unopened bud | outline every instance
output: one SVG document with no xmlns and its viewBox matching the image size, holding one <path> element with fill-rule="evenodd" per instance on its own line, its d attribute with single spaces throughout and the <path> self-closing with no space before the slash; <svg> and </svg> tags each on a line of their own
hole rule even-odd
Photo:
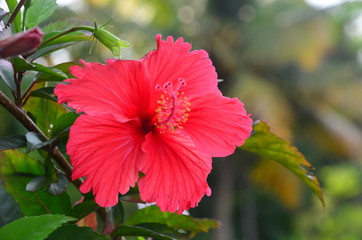
<svg viewBox="0 0 362 240">
<path fill-rule="evenodd" d="M 0 40 L 0 58 L 2 58 L 20 55 L 25 55 L 31 53 L 40 45 L 43 35 L 44 35 L 39 28 L 33 28 L 33 29 L 13 35 L 10 37 Z"/>
<path fill-rule="evenodd" d="M 103 28 L 98 28 L 96 27 L 93 33 L 93 36 L 108 48 L 110 49 L 115 56 L 120 56 L 120 54 L 121 48 L 130 47 L 130 45 L 127 41 L 120 39 L 116 36 Z"/>
</svg>

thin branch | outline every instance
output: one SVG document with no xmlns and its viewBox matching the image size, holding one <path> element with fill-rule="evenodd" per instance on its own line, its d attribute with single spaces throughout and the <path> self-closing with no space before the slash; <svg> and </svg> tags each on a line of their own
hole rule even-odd
<svg viewBox="0 0 362 240">
<path fill-rule="evenodd" d="M 21 98 L 22 106 L 24 106 L 25 105 L 27 101 L 30 96 L 29 94 L 32 89 L 36 83 L 36 82 L 34 79 L 32 82 L 24 92 Z"/>
<path fill-rule="evenodd" d="M 44 46 L 50 42 L 62 36 L 72 32 L 79 31 L 88 31 L 93 33 L 94 31 L 95 30 L 91 27 L 85 26 L 81 26 L 77 27 L 74 27 L 67 30 L 52 37 L 48 39 L 41 43 L 40 48 Z"/>
<path fill-rule="evenodd" d="M 45 141 L 49 139 L 43 132 L 33 121 L 25 112 L 22 108 L 19 107 L 8 98 L 4 93 L 0 91 L 0 104 L 4 106 L 28 131 L 37 132 Z M 70 164 L 57 147 L 52 147 L 45 149 L 49 152 L 65 173 L 69 181 L 71 181 L 72 166 Z M 82 181 L 80 178 L 72 182 L 78 187 L 81 185 Z"/>
<path fill-rule="evenodd" d="M 20 1 L 17 6 L 16 6 L 9 19 L 5 26 L 9 26 L 15 19 L 21 8 L 25 3 L 25 2 L 29 0 L 20 0 Z"/>
<path fill-rule="evenodd" d="M 21 91 L 21 84 L 23 76 L 24 76 L 23 73 L 14 73 L 15 82 L 16 86 L 16 91 L 14 96 L 15 102 L 16 105 L 20 107 L 22 106 Z"/>
<path fill-rule="evenodd" d="M 25 112 L 22 108 L 17 106 L 0 90 L 0 104 L 6 108 L 27 130 L 38 133 L 44 140 L 48 140 L 48 138 L 43 132 L 33 121 Z M 82 178 L 72 181 L 71 177 L 72 171 L 72 167 L 70 164 L 58 148 L 59 147 L 49 145 L 43 149 L 48 151 L 52 157 L 59 165 L 65 173 L 68 180 L 74 184 L 78 189 L 83 182 Z M 97 212 L 104 223 L 107 213 L 105 208 L 101 208 L 97 210 Z"/>
</svg>

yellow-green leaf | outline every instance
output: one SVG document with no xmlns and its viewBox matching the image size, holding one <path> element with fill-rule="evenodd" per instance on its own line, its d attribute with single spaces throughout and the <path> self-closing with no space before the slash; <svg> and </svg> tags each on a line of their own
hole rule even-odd
<svg viewBox="0 0 362 240">
<path fill-rule="evenodd" d="M 314 169 L 312 165 L 306 160 L 303 154 L 299 152 L 297 148 L 293 146 L 287 141 L 270 132 L 270 128 L 266 122 L 259 121 L 254 124 L 253 129 L 252 135 L 247 139 L 241 149 L 257 154 L 263 157 L 274 161 L 280 164 L 288 169 L 299 177 L 310 188 L 311 188 L 321 201 L 324 207 L 325 204 L 322 191 L 318 180 L 314 173 Z"/>
</svg>

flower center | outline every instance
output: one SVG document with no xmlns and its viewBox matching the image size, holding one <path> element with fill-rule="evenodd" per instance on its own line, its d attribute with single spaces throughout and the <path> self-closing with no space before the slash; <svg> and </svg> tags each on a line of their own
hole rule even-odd
<svg viewBox="0 0 362 240">
<path fill-rule="evenodd" d="M 156 90 L 164 91 L 160 98 L 157 102 L 159 106 L 156 110 L 156 117 L 155 126 L 159 129 L 160 133 L 165 133 L 169 131 L 174 132 L 175 129 L 182 128 L 182 125 L 187 121 L 190 110 L 190 103 L 184 93 L 179 91 L 181 87 L 186 86 L 186 81 L 180 77 L 176 86 L 175 86 L 170 82 L 165 83 L 164 86 L 156 85 Z"/>
</svg>

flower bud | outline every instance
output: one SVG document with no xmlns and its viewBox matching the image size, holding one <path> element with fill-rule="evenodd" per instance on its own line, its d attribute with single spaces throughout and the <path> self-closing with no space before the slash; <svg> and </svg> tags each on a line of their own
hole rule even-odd
<svg viewBox="0 0 362 240">
<path fill-rule="evenodd" d="M 0 58 L 4 58 L 13 56 L 22 55 L 28 54 L 35 50 L 40 44 L 43 36 L 44 35 L 39 28 L 34 28 L 32 29 L 24 32 L 18 33 L 7 38 L 0 40 Z"/>
<path fill-rule="evenodd" d="M 120 54 L 121 48 L 130 47 L 130 45 L 127 41 L 120 39 L 116 36 L 103 28 L 97 28 L 97 27 L 94 29 L 93 36 L 108 48 L 110 49 L 115 56 L 120 56 Z"/>
</svg>

